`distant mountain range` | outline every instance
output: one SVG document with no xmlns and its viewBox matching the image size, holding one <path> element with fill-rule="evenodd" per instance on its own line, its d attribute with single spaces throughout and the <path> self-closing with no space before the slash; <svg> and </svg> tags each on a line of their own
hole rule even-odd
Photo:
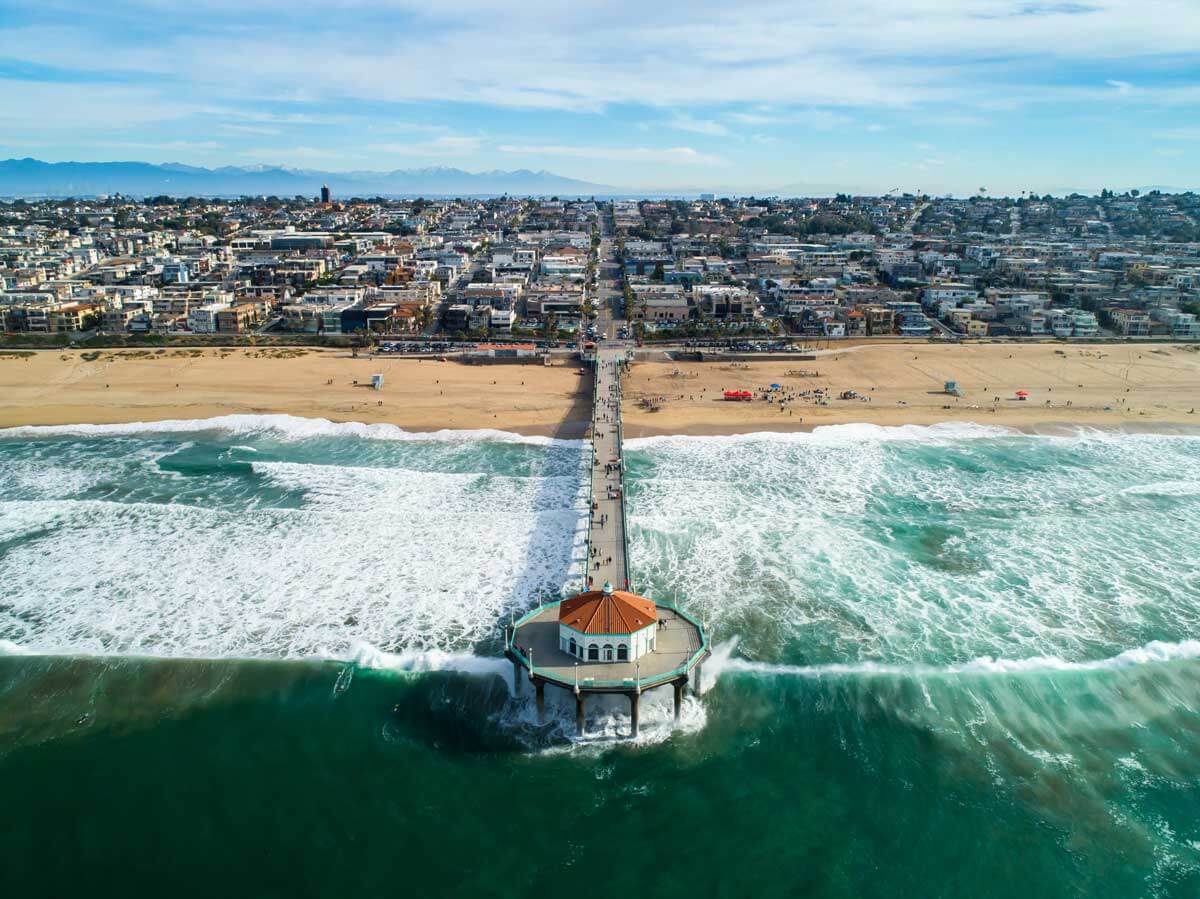
<svg viewBox="0 0 1200 899">
<path fill-rule="evenodd" d="M 0 197 L 89 197 L 119 193 L 134 197 L 161 195 L 219 197 L 270 195 L 317 197 L 323 184 L 328 184 L 335 199 L 381 195 L 391 197 L 515 196 L 610 197 L 692 197 L 709 192 L 717 196 L 768 196 L 821 197 L 843 192 L 859 194 L 879 193 L 863 186 L 811 182 L 789 184 L 782 187 L 734 188 L 727 185 L 641 188 L 617 187 L 587 182 L 546 171 L 525 170 L 472 172 L 446 167 L 400 169 L 388 172 L 358 171 L 332 172 L 267 165 L 227 166 L 211 169 L 177 163 L 155 164 L 140 162 L 75 162 L 49 163 L 31 158 L 0 160 Z M 1086 195 L 1099 194 L 1099 189 L 1061 189 L 1048 191 L 1057 197 L 1076 192 Z M 1168 193 L 1186 193 L 1183 187 L 1141 187 L 1143 194 L 1155 189 Z"/>
<path fill-rule="evenodd" d="M 505 194 L 524 196 L 570 196 L 613 195 L 616 189 L 542 171 L 492 171 L 473 173 L 454 168 L 437 167 L 379 172 L 361 171 L 338 173 L 264 165 L 210 169 L 174 163 L 156 164 L 141 162 L 73 162 L 49 163 L 31 158 L 0 160 L 0 197 L 86 197 L 119 193 L 136 197 L 160 195 L 226 197 L 265 195 L 314 197 L 326 183 L 336 199 L 354 196 L 493 196 Z"/>
</svg>

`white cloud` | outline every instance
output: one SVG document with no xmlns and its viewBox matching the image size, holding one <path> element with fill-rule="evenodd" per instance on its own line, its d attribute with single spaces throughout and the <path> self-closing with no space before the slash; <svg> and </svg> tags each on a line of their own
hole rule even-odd
<svg viewBox="0 0 1200 899">
<path fill-rule="evenodd" d="M 728 115 L 731 120 L 741 124 L 754 125 L 759 125 L 780 124 L 783 120 L 776 115 L 771 115 L 758 112 L 733 112 Z"/>
<path fill-rule="evenodd" d="M 1200 109 L 1194 46 L 1200 27 L 1200 0 L 744 0 L 661 0 L 653 5 L 622 0 L 568 7 L 557 0 L 471 1 L 438 5 L 422 0 L 336 0 L 323 6 L 279 0 L 194 0 L 185 7 L 167 0 L 35 0 L 0 0 L 15 27 L 0 27 L 0 56 L 50 71 L 43 81 L 0 80 L 0 130 L 8 144 L 88 157 L 121 141 L 186 140 L 197 157 L 214 134 L 243 159 L 316 160 L 337 168 L 396 159 L 480 158 L 502 144 L 507 155 L 579 160 L 575 174 L 616 183 L 675 176 L 692 179 L 701 167 L 726 165 L 724 158 L 704 153 L 716 138 L 731 159 L 771 140 L 826 148 L 839 142 L 815 132 L 844 129 L 843 151 L 876 177 L 856 147 L 888 123 L 897 140 L 910 130 L 939 146 L 912 153 L 912 160 L 949 158 L 947 128 L 1004 130 L 1041 148 L 1024 159 L 979 158 L 985 164 L 1052 168 L 1075 165 L 1111 128 L 1111 115 L 1131 112 L 1163 141 L 1182 141 Z M 1055 103 L 1081 130 L 1073 142 L 1052 116 L 1022 121 L 1024 107 Z M 754 179 L 788 178 L 786 154 L 759 150 Z M 489 136 L 484 140 L 425 122 L 443 118 Z M 966 170 L 967 162 L 951 158 L 941 172 Z M 1145 173 L 1135 184 L 1168 177 Z"/>
<path fill-rule="evenodd" d="M 1191 141 L 1200 141 L 1200 127 L 1188 126 L 1161 130 L 1154 133 L 1155 137 L 1168 140 Z"/>
<path fill-rule="evenodd" d="M 224 123 L 217 126 L 219 130 L 230 133 L 262 135 L 275 136 L 281 133 L 279 128 L 256 125 L 250 125 L 234 123 Z"/>
<path fill-rule="evenodd" d="M 551 145 L 503 144 L 497 147 L 500 152 L 538 157 L 561 157 L 597 160 L 679 164 L 706 166 L 719 166 L 727 164 L 722 158 L 709 154 L 701 153 L 689 147 L 673 147 L 669 148 Z"/>
<path fill-rule="evenodd" d="M 761 108 L 757 110 L 746 112 L 742 111 L 729 113 L 728 118 L 740 124 L 763 126 L 773 125 L 782 126 L 791 126 L 795 125 L 816 130 L 831 130 L 848 124 L 853 120 L 842 113 L 820 108 L 772 109 Z"/>
<path fill-rule="evenodd" d="M 667 126 L 674 129 L 709 136 L 726 136 L 729 132 L 725 126 L 716 121 L 708 119 L 697 119 L 685 114 L 680 114 L 666 122 Z"/>
<path fill-rule="evenodd" d="M 566 10 L 546 0 L 506 5 L 503 10 L 481 0 L 436 7 L 423 2 L 339 0 L 339 41 L 329 41 L 321 24 L 327 14 L 272 0 L 255 4 L 253 12 L 234 0 L 197 0 L 184 15 L 165 2 L 111 0 L 105 13 L 139 26 L 96 34 L 77 22 L 92 20 L 67 14 L 73 4 L 63 0 L 54 26 L 34 25 L 0 31 L 0 55 L 46 65 L 162 76 L 224 97 L 468 102 L 520 108 L 596 111 L 615 103 L 639 103 L 674 109 L 743 104 L 888 107 L 1015 96 L 1023 103 L 1061 95 L 1040 77 L 1030 78 L 1026 59 L 1067 71 L 1078 62 L 1148 61 L 1192 55 L 1200 23 L 1200 5 L 1193 0 L 1093 0 L 1089 3 L 1020 3 L 1006 0 L 816 0 L 799 4 L 768 0 L 731 4 L 709 0 L 664 0 L 648 7 L 621 0 L 595 8 Z M 719 134 L 712 119 L 681 117 L 677 125 L 701 133 Z M 1153 89 L 1114 79 L 1107 86 L 1120 92 L 1153 95 Z M 770 125 L 771 112 L 739 112 L 741 124 Z M 405 28 L 386 29 L 389 13 L 406 14 Z M 261 15 L 263 7 L 288 12 L 276 18 Z M 189 27 L 199 16 L 206 27 Z M 146 29 L 162 29 L 147 40 Z"/>
<path fill-rule="evenodd" d="M 444 135 L 428 141 L 409 143 L 369 143 L 365 148 L 367 152 L 416 157 L 456 157 L 469 156 L 479 151 L 483 144 L 482 138 L 472 136 Z"/>
</svg>

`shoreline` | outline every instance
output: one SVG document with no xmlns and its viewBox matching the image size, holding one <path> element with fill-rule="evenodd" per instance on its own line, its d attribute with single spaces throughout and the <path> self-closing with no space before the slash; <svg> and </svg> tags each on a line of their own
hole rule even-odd
<svg viewBox="0 0 1200 899">
<path fill-rule="evenodd" d="M 725 363 L 636 362 L 625 377 L 625 433 L 628 438 L 805 433 L 830 425 L 923 426 L 954 423 L 1001 427 L 1035 435 L 1087 430 L 1134 433 L 1200 434 L 1200 345 L 1137 345 L 1119 350 L 1007 345 L 846 347 L 808 362 L 762 360 Z M 261 347 L 175 350 L 44 351 L 28 355 L 0 355 L 0 428 L 200 421 L 234 415 L 289 415 L 302 420 L 394 426 L 412 434 L 495 430 L 526 437 L 578 440 L 586 436 L 591 414 L 591 370 L 564 358 L 549 364 L 472 365 L 453 361 L 352 355 L 344 351 Z M 724 390 L 750 390 L 754 401 L 723 402 Z M 374 374 L 384 374 L 382 391 L 369 386 Z M 956 383 L 957 394 L 945 392 L 946 381 Z"/>
<path fill-rule="evenodd" d="M 285 430 L 288 422 L 295 422 L 301 428 L 311 425 L 328 425 L 333 427 L 394 428 L 401 434 L 419 438 L 435 438 L 442 434 L 448 441 L 468 436 L 489 440 L 492 436 L 579 442 L 587 437 L 562 437 L 550 434 L 543 428 L 462 428 L 440 427 L 421 428 L 403 427 L 387 422 L 367 422 L 351 419 L 336 420 L 285 413 L 239 414 L 189 418 L 176 417 L 140 420 L 93 422 L 64 422 L 0 426 L 0 440 L 9 439 L 67 436 L 75 433 L 99 436 L 133 433 L 182 433 L 228 427 L 232 418 L 244 418 L 246 429 Z M 625 441 L 712 438 L 748 438 L 809 434 L 836 429 L 869 428 L 884 432 L 912 429 L 916 430 L 985 429 L 1001 434 L 1042 437 L 1073 437 L 1085 432 L 1120 435 L 1200 437 L 1200 424 L 1164 421 L 1114 423 L 1110 424 L 1075 421 L 1040 422 L 1022 425 L 958 418 L 931 421 L 882 424 L 866 420 L 852 420 L 787 426 L 740 429 L 724 425 L 697 426 L 686 432 L 671 432 L 650 428 L 626 428 Z"/>
</svg>

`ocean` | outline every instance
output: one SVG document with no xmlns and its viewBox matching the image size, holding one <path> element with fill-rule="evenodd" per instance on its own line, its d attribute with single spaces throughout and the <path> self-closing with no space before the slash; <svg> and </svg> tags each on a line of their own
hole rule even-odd
<svg viewBox="0 0 1200 899">
<path fill-rule="evenodd" d="M 0 895 L 330 896 L 335 895 L 529 896 L 1197 897 L 1200 885 L 1200 437 L 1083 431 L 1036 437 L 984 426 L 826 427 L 809 434 L 637 439 L 626 444 L 633 589 L 680 605 L 705 622 L 716 649 L 676 725 L 668 688 L 643 699 L 641 735 L 631 741 L 625 700 L 592 700 L 585 738 L 573 737 L 573 703 L 547 689 L 549 721 L 539 726 L 528 688 L 514 697 L 501 631 L 512 615 L 578 588 L 585 546 L 584 444 L 493 432 L 410 434 L 393 427 L 245 416 L 198 422 L 8 429 L 0 442 Z"/>
</svg>

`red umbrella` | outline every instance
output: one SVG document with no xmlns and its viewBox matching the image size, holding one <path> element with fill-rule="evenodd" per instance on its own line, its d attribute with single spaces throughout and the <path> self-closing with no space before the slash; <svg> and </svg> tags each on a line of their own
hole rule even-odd
<svg viewBox="0 0 1200 899">
<path fill-rule="evenodd" d="M 1028 391 L 1023 390 L 1019 390 L 1015 392 L 1017 396 L 1019 396 L 1024 397 L 1029 395 Z"/>
</svg>

